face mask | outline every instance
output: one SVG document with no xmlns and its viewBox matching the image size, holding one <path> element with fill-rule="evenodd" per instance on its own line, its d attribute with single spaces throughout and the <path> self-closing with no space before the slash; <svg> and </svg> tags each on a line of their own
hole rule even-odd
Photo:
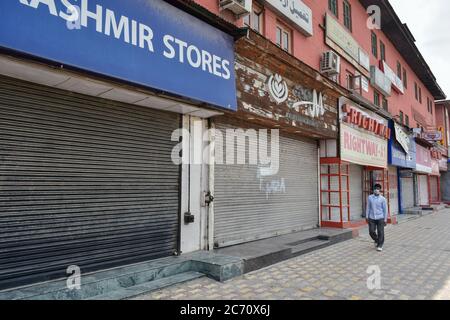
<svg viewBox="0 0 450 320">
<path fill-rule="evenodd" d="M 379 190 L 375 190 L 374 193 L 376 195 L 380 195 L 381 193 L 381 191 Z"/>
</svg>

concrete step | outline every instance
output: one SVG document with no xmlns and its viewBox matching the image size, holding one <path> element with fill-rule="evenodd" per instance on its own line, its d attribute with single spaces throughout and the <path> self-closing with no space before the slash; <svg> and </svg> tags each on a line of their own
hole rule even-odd
<svg viewBox="0 0 450 320">
<path fill-rule="evenodd" d="M 421 215 L 403 214 L 397 216 L 397 223 L 400 224 L 417 219 L 421 217 Z"/>
<path fill-rule="evenodd" d="M 422 208 L 416 207 L 417 208 L 412 208 L 404 209 L 403 212 L 405 215 L 418 215 L 422 214 Z"/>
<path fill-rule="evenodd" d="M 352 230 L 333 229 L 327 228 L 321 228 L 296 232 L 275 237 L 269 238 L 223 248 L 215 249 L 215 252 L 227 255 L 242 258 L 244 273 L 252 272 L 300 255 L 306 253 L 353 238 L 353 234 Z"/>
<path fill-rule="evenodd" d="M 198 272 L 190 271 L 191 272 L 186 272 L 156 280 L 125 288 L 123 288 L 100 295 L 94 296 L 87 299 L 88 300 L 123 300 L 131 298 L 167 287 L 200 278 L 206 276 L 203 274 Z"/>
<path fill-rule="evenodd" d="M 438 211 L 436 212 L 446 209 L 447 206 L 443 203 L 436 205 L 432 205 L 432 208 L 435 210 L 433 211 Z"/>
<path fill-rule="evenodd" d="M 292 247 L 291 252 L 294 257 L 327 247 L 327 246 L 331 245 L 331 241 L 327 240 L 322 240 L 318 239 L 316 240 L 308 241 Z"/>
<path fill-rule="evenodd" d="M 24 294 L 17 299 L 21 300 L 83 300 L 95 296 L 119 290 L 151 281 L 157 280 L 177 274 L 189 271 L 189 262 L 182 259 L 164 258 L 148 262 L 131 265 L 105 270 L 98 271 L 90 274 L 81 275 L 81 288 L 71 290 L 67 288 L 65 280 L 60 280 L 39 284 L 32 286 L 26 290 L 14 290 L 19 294 Z"/>
<path fill-rule="evenodd" d="M 294 242 L 289 243 L 286 245 L 293 246 L 297 246 L 301 245 L 305 243 L 308 243 L 315 240 L 329 240 L 329 238 L 328 237 L 320 236 L 309 236 L 311 237 L 304 238 Z"/>
<path fill-rule="evenodd" d="M 178 279 L 182 280 L 188 276 L 194 276 L 205 275 L 218 281 L 226 281 L 243 273 L 243 259 L 204 251 L 200 251 L 175 257 L 168 257 L 99 271 L 81 274 L 81 288 L 71 290 L 67 288 L 67 279 L 60 279 L 34 284 L 27 286 L 0 291 L 0 300 L 84 300 L 100 296 L 134 287 L 137 291 L 141 285 L 160 285 L 167 282 L 171 283 Z"/>
</svg>

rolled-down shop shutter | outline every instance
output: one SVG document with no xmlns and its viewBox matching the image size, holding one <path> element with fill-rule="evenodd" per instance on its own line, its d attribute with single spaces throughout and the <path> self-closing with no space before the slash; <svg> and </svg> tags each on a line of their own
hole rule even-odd
<svg viewBox="0 0 450 320">
<path fill-rule="evenodd" d="M 14 286 L 18 284 L 66 276 L 66 268 L 71 265 L 80 266 L 81 272 L 172 255 L 177 248 L 179 200 L 179 167 L 171 162 L 171 152 L 175 142 L 171 142 L 171 134 L 181 123 L 178 115 L 76 94 L 1 77 L 0 82 L 0 287 Z"/>
<path fill-rule="evenodd" d="M 349 175 L 350 187 L 350 205 L 351 221 L 357 221 L 362 219 L 364 202 L 363 199 L 363 167 L 355 164 L 350 164 L 349 169 L 350 177 Z"/>
<path fill-rule="evenodd" d="M 400 179 L 401 183 L 401 200 L 402 210 L 407 209 L 413 208 L 415 206 L 414 199 L 414 180 L 412 176 L 407 178 L 402 178 Z"/>
<path fill-rule="evenodd" d="M 395 167 L 389 167 L 389 189 L 390 212 L 391 216 L 395 216 L 399 214 L 398 185 L 398 181 L 397 168 Z"/>
<path fill-rule="evenodd" d="M 424 206 L 429 205 L 429 199 L 428 180 L 428 176 L 426 175 L 418 175 L 418 190 L 419 198 L 420 202 L 419 205 Z"/>
<path fill-rule="evenodd" d="M 251 165 L 247 161 L 245 165 L 215 165 L 215 176 L 214 229 L 216 246 L 226 246 L 288 233 L 299 230 L 315 228 L 318 224 L 318 166 L 317 143 L 313 141 L 302 141 L 280 136 L 280 164 L 278 173 L 271 176 L 264 175 L 265 166 Z M 235 130 L 236 126 L 222 123 L 217 123 L 216 128 L 221 130 L 226 141 L 226 128 Z M 246 142 L 245 153 L 249 153 L 249 144 Z M 258 153 L 257 148 L 252 147 L 251 152 Z M 239 150 L 235 144 L 235 154 Z"/>
<path fill-rule="evenodd" d="M 431 176 L 429 177 L 430 185 L 430 198 L 433 203 L 437 203 L 439 200 L 439 186 L 438 181 L 439 177 L 437 176 Z"/>
</svg>

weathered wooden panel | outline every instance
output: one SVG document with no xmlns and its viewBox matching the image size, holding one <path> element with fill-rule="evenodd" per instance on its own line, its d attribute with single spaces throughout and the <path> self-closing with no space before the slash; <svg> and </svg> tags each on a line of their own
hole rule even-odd
<svg viewBox="0 0 450 320">
<path fill-rule="evenodd" d="M 279 128 L 283 131 L 316 139 L 325 138 L 336 138 L 338 130 L 338 115 L 337 110 L 339 97 L 346 93 L 342 88 L 313 69 L 279 48 L 263 37 L 251 31 L 249 37 L 240 39 L 236 46 L 236 71 L 239 111 L 234 115 L 228 115 L 259 124 L 265 127 Z M 303 102 L 310 105 L 298 105 Z"/>
</svg>

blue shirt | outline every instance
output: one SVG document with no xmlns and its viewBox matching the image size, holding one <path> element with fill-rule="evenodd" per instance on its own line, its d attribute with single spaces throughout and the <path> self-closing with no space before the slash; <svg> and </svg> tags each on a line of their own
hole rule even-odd
<svg viewBox="0 0 450 320">
<path fill-rule="evenodd" d="M 374 195 L 370 195 L 368 199 L 366 214 L 366 218 L 373 220 L 380 220 L 384 219 L 385 222 L 387 222 L 388 216 L 387 203 L 386 198 L 381 195 L 378 196 Z"/>
</svg>

